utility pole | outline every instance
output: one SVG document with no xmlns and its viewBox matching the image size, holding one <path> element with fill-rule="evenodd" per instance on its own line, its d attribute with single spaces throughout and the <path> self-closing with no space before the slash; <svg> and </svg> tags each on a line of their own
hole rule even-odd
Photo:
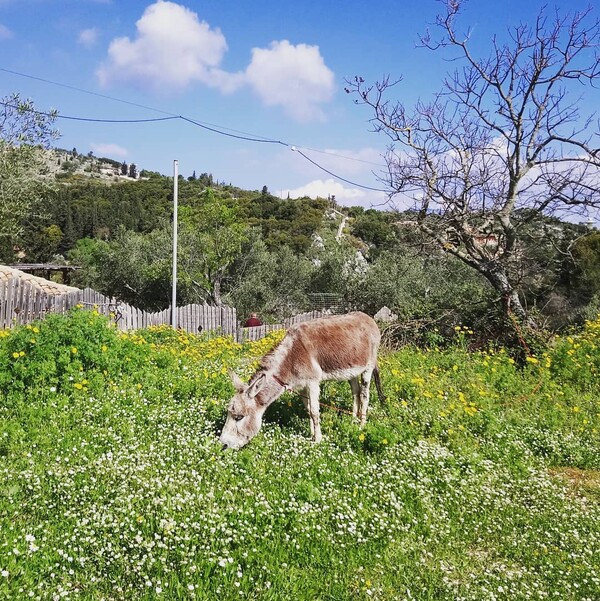
<svg viewBox="0 0 600 601">
<path fill-rule="evenodd" d="M 178 231 L 178 160 L 174 160 L 173 163 L 174 185 L 173 192 L 173 201 L 174 205 L 173 212 L 173 249 L 172 272 L 172 293 L 171 314 L 172 328 L 177 330 L 177 308 L 176 304 L 177 288 L 177 253 Z"/>
</svg>

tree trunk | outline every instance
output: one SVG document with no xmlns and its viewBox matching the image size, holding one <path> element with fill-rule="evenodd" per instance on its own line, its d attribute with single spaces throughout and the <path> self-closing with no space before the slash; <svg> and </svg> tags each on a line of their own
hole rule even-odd
<svg viewBox="0 0 600 601">
<path fill-rule="evenodd" d="M 502 267 L 497 267 L 492 270 L 482 270 L 483 274 L 497 291 L 501 294 L 503 310 L 505 317 L 510 320 L 514 316 L 520 323 L 533 329 L 537 329 L 537 324 L 527 313 L 520 300 L 518 292 L 511 284 L 507 275 Z"/>
<path fill-rule="evenodd" d="M 531 317 L 527 313 L 521 302 L 517 291 L 513 289 L 507 297 L 503 297 L 503 307 L 504 313 L 509 319 L 513 314 L 519 322 L 535 329 L 537 325 Z"/>
<path fill-rule="evenodd" d="M 213 289 L 211 295 L 215 306 L 219 306 L 218 307 L 222 306 L 221 287 L 221 280 L 217 278 L 213 284 Z"/>
</svg>

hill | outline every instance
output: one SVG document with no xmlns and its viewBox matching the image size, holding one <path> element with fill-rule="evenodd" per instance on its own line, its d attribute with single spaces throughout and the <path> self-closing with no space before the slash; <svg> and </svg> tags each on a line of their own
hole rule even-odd
<svg viewBox="0 0 600 601">
<path fill-rule="evenodd" d="M 45 204 L 43 212 L 30 220 L 16 257 L 3 257 L 6 262 L 17 260 L 32 262 L 46 261 L 58 254 L 66 257 L 80 239 L 89 238 L 112 240 L 120 227 L 143 235 L 169 224 L 172 220 L 172 177 L 138 169 L 134 163 L 126 164 L 110 158 L 79 154 L 77 150 L 51 149 L 46 152 L 46 166 L 44 177 L 56 182 L 52 196 Z M 323 199 L 304 198 L 283 200 L 269 193 L 265 185 L 262 190 L 247 190 L 215 180 L 211 174 L 203 173 L 196 178 L 195 172 L 190 178 L 179 180 L 179 203 L 181 207 L 193 207 L 201 203 L 202 195 L 210 188 L 216 196 L 235 212 L 236 219 L 251 227 L 258 227 L 270 249 L 283 244 L 291 247 L 294 252 L 306 252 L 319 229 L 330 222 L 337 224 L 344 218 L 344 214 L 324 214 L 331 203 Z"/>
<path fill-rule="evenodd" d="M 73 181 L 79 178 L 97 180 L 107 183 L 113 183 L 121 181 L 134 181 L 140 177 L 136 165 L 132 163 L 120 162 L 114 159 L 105 157 L 95 157 L 91 151 L 86 155 L 78 153 L 75 148 L 71 151 L 56 148 L 47 150 L 46 155 L 47 176 L 59 180 L 69 180 Z"/>
<path fill-rule="evenodd" d="M 228 301 L 242 313 L 259 310 L 264 316 L 277 322 L 291 313 L 312 309 L 313 297 L 334 299 L 337 305 L 375 313 L 385 305 L 405 321 L 416 324 L 407 337 L 417 339 L 433 324 L 449 329 L 458 323 L 485 322 L 493 332 L 504 331 L 494 315 L 499 300 L 485 279 L 454 256 L 444 252 L 410 225 L 414 216 L 355 207 L 341 207 L 326 199 L 282 199 L 271 194 L 265 185 L 261 190 L 247 190 L 222 182 L 207 172 L 179 179 L 179 223 L 184 234 L 180 242 L 180 303 Z M 172 254 L 173 178 L 107 159 L 56 149 L 49 151 L 45 178 L 53 180 L 53 191 L 45 196 L 42 210 L 28 218 L 17 246 L 6 249 L 3 263 L 69 261 L 80 266 L 77 285 L 88 286 L 142 308 L 155 311 L 169 305 Z M 587 227 L 522 212 L 514 216 L 521 241 L 510 266 L 529 307 L 553 328 L 590 317 L 600 302 L 596 274 L 600 263 L 596 234 L 589 236 Z"/>
</svg>

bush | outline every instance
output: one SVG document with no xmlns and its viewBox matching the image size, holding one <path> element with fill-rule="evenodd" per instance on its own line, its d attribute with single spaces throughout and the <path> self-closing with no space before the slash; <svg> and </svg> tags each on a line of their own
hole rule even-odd
<svg viewBox="0 0 600 601">
<path fill-rule="evenodd" d="M 104 380 L 109 373 L 114 377 L 134 373 L 144 365 L 148 358 L 147 349 L 137 344 L 135 340 L 120 334 L 109 322 L 108 318 L 99 315 L 97 311 L 87 311 L 76 307 L 66 315 L 52 314 L 45 319 L 14 330 L 10 335 L 5 335 L 3 342 L 4 352 L 0 353 L 0 387 L 15 392 L 27 389 L 35 390 L 41 387 L 53 388 L 57 391 L 88 390 L 99 379 Z"/>
</svg>

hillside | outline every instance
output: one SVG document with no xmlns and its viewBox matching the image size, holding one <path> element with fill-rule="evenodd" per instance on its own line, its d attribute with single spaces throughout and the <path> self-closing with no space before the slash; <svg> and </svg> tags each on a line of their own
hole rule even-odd
<svg viewBox="0 0 600 601">
<path fill-rule="evenodd" d="M 55 234 L 60 230 L 60 240 L 54 249 L 37 248 L 35 243 L 23 248 L 23 260 L 33 261 L 48 259 L 48 251 L 66 256 L 79 240 L 85 238 L 112 239 L 120 227 L 139 233 L 148 233 L 172 221 L 172 178 L 154 172 L 138 171 L 133 164 L 135 177 L 121 175 L 121 171 L 127 167 L 114 160 L 55 149 L 48 152 L 48 177 L 53 177 L 59 184 L 55 189 L 53 201 L 47 207 L 45 216 L 30 225 L 30 231 L 37 227 L 44 230 L 55 225 Z M 181 207 L 193 207 L 201 204 L 202 195 L 209 187 L 219 199 L 235 212 L 236 218 L 251 227 L 259 227 L 267 243 L 271 247 L 282 244 L 289 245 L 296 252 L 304 252 L 311 246 L 313 237 L 323 224 L 332 220 L 324 218 L 328 202 L 321 199 L 314 200 L 309 198 L 283 200 L 271 195 L 265 187 L 260 191 L 252 191 L 213 181 L 212 175 L 204 173 L 197 177 L 179 178 L 179 203 Z M 330 215 L 336 223 L 342 218 Z"/>
<path fill-rule="evenodd" d="M 95 157 L 91 151 L 86 155 L 78 153 L 75 148 L 70 151 L 56 148 L 47 150 L 46 155 L 47 176 L 59 180 L 75 180 L 79 178 L 97 180 L 106 183 L 113 183 L 121 181 L 134 181 L 140 177 L 137 167 L 132 163 L 121 162 L 107 157 Z"/>
<path fill-rule="evenodd" d="M 431 327 L 448 331 L 460 323 L 485 323 L 493 333 L 506 331 L 496 317 L 500 298 L 483 276 L 413 228 L 414 215 L 351 207 L 342 207 L 327 199 L 282 199 L 271 194 L 265 185 L 261 190 L 245 190 L 205 172 L 179 178 L 179 225 L 180 229 L 178 299 L 183 304 L 201 302 L 233 304 L 241 314 L 259 310 L 265 319 L 277 322 L 291 314 L 313 309 L 317 298 L 373 314 L 386 305 L 405 322 L 415 324 L 399 337 L 418 340 Z M 0 261 L 6 264 L 66 261 L 81 267 L 72 283 L 82 287 L 88 286 L 146 310 L 162 310 L 171 302 L 173 178 L 112 160 L 56 149 L 49 151 L 45 178 L 53 182 L 42 203 L 22 224 L 23 233 L 14 245 L 4 247 Z M 513 216 L 520 241 L 508 267 L 531 311 L 540 315 L 545 326 L 559 327 L 591 317 L 600 303 L 598 236 L 586 227 L 522 211 Z M 435 225 L 441 217 L 432 213 L 429 221 Z M 502 233 L 498 228 L 491 237 L 497 242 Z M 460 240 L 448 229 L 444 235 Z"/>
</svg>

